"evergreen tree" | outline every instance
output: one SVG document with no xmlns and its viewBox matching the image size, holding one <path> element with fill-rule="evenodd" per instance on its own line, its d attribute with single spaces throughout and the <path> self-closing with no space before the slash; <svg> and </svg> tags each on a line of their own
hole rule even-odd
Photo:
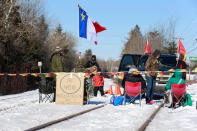
<svg viewBox="0 0 197 131">
<path fill-rule="evenodd" d="M 82 64 L 85 66 L 87 62 L 91 59 L 92 55 L 92 51 L 93 50 L 89 49 L 87 50 L 86 50 L 83 58 L 82 59 Z"/>
<path fill-rule="evenodd" d="M 39 61 L 42 61 L 43 63 L 43 71 L 45 72 L 49 72 L 50 70 L 50 56 L 49 56 L 47 51 L 46 49 L 48 45 L 47 40 L 49 32 L 48 25 L 46 22 L 45 17 L 44 15 L 41 15 L 38 22 L 37 27 L 38 25 L 37 36 L 37 42 L 36 42 L 38 47 L 40 48 L 38 48 L 40 51 L 40 57 Z"/>
<path fill-rule="evenodd" d="M 142 47 L 146 44 L 144 43 L 143 42 L 143 37 L 141 33 L 140 29 L 138 25 L 137 24 L 133 30 L 131 30 L 130 35 L 127 41 L 126 42 L 124 47 L 122 51 L 122 54 L 127 54 L 125 53 L 134 54 L 143 54 L 143 50 Z"/>
<path fill-rule="evenodd" d="M 62 34 L 62 28 L 61 24 L 59 24 L 56 29 L 56 33 L 58 34 Z"/>
</svg>

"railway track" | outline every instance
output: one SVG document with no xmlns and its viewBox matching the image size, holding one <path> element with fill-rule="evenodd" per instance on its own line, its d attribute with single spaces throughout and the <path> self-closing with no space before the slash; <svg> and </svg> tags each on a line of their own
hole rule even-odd
<svg viewBox="0 0 197 131">
<path fill-rule="evenodd" d="M 29 101 L 28 103 L 22 103 L 11 106 L 6 107 L 2 108 L 0 108 L 0 112 L 5 111 L 19 107 L 25 106 L 29 104 L 30 103 L 35 103 L 39 101 L 37 100 L 31 100 L 33 101 Z"/>
<path fill-rule="evenodd" d="M 102 108 L 107 104 L 104 104 L 90 109 L 88 109 L 84 111 L 80 112 L 67 116 L 64 117 L 59 119 L 48 122 L 34 127 L 24 130 L 26 131 L 33 131 L 42 129 L 58 123 L 64 121 L 68 120 L 73 118 L 84 114 L 100 108 Z"/>
<path fill-rule="evenodd" d="M 30 103 L 35 103 L 39 101 L 37 100 L 30 100 L 32 101 L 28 101 L 24 103 L 14 104 L 6 107 L 0 108 L 0 112 L 9 110 L 10 109 L 16 108 L 19 107 L 28 105 Z M 31 94 L 20 96 L 12 97 L 1 99 L 0 100 L 0 101 L 4 101 L 12 99 L 20 98 L 28 96 L 38 95 L 34 93 L 32 94 Z"/>
<path fill-rule="evenodd" d="M 63 117 L 59 119 L 55 120 L 39 125 L 25 130 L 26 131 L 33 131 L 38 130 L 49 127 L 55 124 L 65 121 L 69 120 L 75 117 L 77 117 L 86 113 L 88 113 L 94 110 L 101 108 L 103 108 L 106 104 L 102 105 L 86 110 L 81 112 L 80 112 L 67 116 Z M 161 103 L 157 109 L 156 107 L 156 109 L 140 127 L 138 130 L 139 131 L 144 131 L 149 124 L 154 118 L 159 111 L 164 105 L 163 102 L 162 105 Z"/>
<path fill-rule="evenodd" d="M 35 93 L 32 93 L 34 94 L 30 94 L 21 96 L 10 97 L 8 98 L 0 99 L 0 101 L 2 101 L 11 99 L 18 98 L 28 96 L 35 95 Z"/>
<path fill-rule="evenodd" d="M 59 123 L 63 121 L 66 121 L 71 119 L 75 117 L 77 117 L 86 113 L 88 113 L 92 111 L 97 109 L 102 108 L 106 105 L 108 104 L 102 104 L 104 105 L 97 106 L 93 108 L 88 109 L 84 111 L 79 112 L 68 116 L 63 117 L 59 119 L 48 122 L 31 128 L 24 130 L 27 131 L 33 131 L 41 129 L 52 126 L 53 125 Z M 156 107 L 156 109 L 140 127 L 138 130 L 139 131 L 144 131 L 149 124 L 154 118 L 159 111 L 164 105 L 163 102 L 162 105 L 161 103 L 157 109 Z M 28 103 L 29 105 L 29 102 L 34 103 L 38 101 L 39 100 L 32 100 L 26 103 L 22 103 L 8 107 L 2 108 L 0 108 L 0 112 L 15 108 L 27 105 Z M 11 97 L 3 99 L 0 99 L 0 101 L 3 101 L 11 99 L 19 98 L 28 96 L 35 95 L 35 92 L 34 94 L 30 94 L 21 96 Z"/>
<path fill-rule="evenodd" d="M 164 103 L 160 104 L 160 105 L 151 115 L 140 127 L 138 130 L 139 131 L 145 131 L 146 127 L 148 127 L 149 123 L 153 120 L 156 115 L 164 105 Z"/>
</svg>

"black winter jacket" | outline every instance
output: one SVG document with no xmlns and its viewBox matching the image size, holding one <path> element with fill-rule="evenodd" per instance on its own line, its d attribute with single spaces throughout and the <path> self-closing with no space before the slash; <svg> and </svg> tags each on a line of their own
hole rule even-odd
<svg viewBox="0 0 197 131">
<path fill-rule="evenodd" d="M 141 82 L 142 89 L 141 87 L 142 90 L 142 93 L 145 92 L 146 88 L 146 83 L 142 76 L 140 74 L 138 75 L 134 75 L 130 73 L 126 73 L 122 82 L 122 85 L 124 89 L 125 87 L 125 83 L 126 81 L 134 83 L 139 82 Z"/>
<path fill-rule="evenodd" d="M 89 68 L 93 66 L 96 66 L 98 71 L 100 71 L 100 69 L 99 64 L 95 61 L 88 61 L 85 66 L 85 68 Z"/>
<path fill-rule="evenodd" d="M 187 66 L 185 62 L 181 60 L 179 60 L 176 66 L 176 69 L 187 69 Z M 186 79 L 186 71 L 185 73 L 184 71 L 182 79 L 183 78 L 185 81 Z"/>
</svg>

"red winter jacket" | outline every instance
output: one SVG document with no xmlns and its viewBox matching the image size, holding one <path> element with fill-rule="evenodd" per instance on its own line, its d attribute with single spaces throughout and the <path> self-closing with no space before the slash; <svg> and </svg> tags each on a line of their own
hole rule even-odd
<svg viewBox="0 0 197 131">
<path fill-rule="evenodd" d="M 95 75 L 93 79 L 94 85 L 96 87 L 104 86 L 104 78 L 103 80 L 104 77 L 99 75 L 98 73 L 97 75 Z"/>
</svg>

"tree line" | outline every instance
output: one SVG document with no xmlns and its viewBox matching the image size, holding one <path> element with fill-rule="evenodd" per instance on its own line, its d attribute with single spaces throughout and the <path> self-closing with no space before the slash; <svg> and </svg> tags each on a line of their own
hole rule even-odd
<svg viewBox="0 0 197 131">
<path fill-rule="evenodd" d="M 67 32 L 63 32 L 60 23 L 55 29 L 51 29 L 47 21 L 46 16 L 42 8 L 41 0 L 33 0 L 29 1 L 25 0 L 1 0 L 0 3 L 0 66 L 0 72 L 3 73 L 39 73 L 38 64 L 37 66 L 38 61 L 42 61 L 43 65 L 42 68 L 42 72 L 50 72 L 51 70 L 50 58 L 55 49 L 56 46 L 59 46 L 63 48 L 65 53 L 64 60 L 65 61 L 64 66 L 65 71 L 67 72 L 71 71 L 74 67 L 77 56 L 74 48 L 76 44 L 75 37 L 71 34 Z M 37 88 L 36 84 L 37 80 L 33 77 L 19 77 L 21 76 L 12 77 L 2 76 L 0 80 L 0 95 L 11 93 L 16 93 Z"/>
<path fill-rule="evenodd" d="M 151 29 L 147 32 L 144 33 L 144 35 L 142 34 L 139 26 L 137 25 L 129 32 L 129 36 L 126 40 L 123 47 L 121 55 L 129 53 L 130 54 L 144 54 L 144 50 L 146 42 L 146 40 L 148 40 L 152 53 L 155 49 L 159 49 L 162 53 L 171 54 L 173 54 L 177 52 L 177 44 L 175 38 L 174 40 L 175 34 L 175 21 L 171 21 L 166 25 L 160 25 Z"/>
<path fill-rule="evenodd" d="M 67 72 L 75 71 L 76 68 L 84 68 L 85 63 L 91 58 L 92 53 L 91 49 L 87 49 L 79 62 L 77 51 L 75 49 L 77 43 L 76 39 L 73 35 L 68 32 L 63 31 L 61 24 L 57 25 L 53 30 L 52 26 L 49 23 L 46 15 L 43 10 L 43 6 L 40 0 L 0 0 L 0 73 L 39 73 L 38 61 L 42 61 L 43 65 L 42 68 L 42 72 L 51 72 L 51 64 L 50 59 L 55 50 L 55 46 L 60 46 L 64 51 L 64 56 L 63 61 L 64 71 Z M 173 36 L 173 30 L 171 29 L 168 38 L 163 30 L 157 30 L 151 31 L 142 36 L 139 25 L 136 25 L 134 29 L 131 30 L 129 37 L 126 41 L 123 48 L 122 53 L 142 54 L 145 46 L 145 39 L 148 37 L 151 48 L 153 50 L 156 48 L 160 49 L 169 53 L 173 53 L 176 46 L 175 45 L 174 41 L 169 38 Z M 30 76 L 26 77 L 18 76 L 14 77 L 4 76 L 0 76 L 0 95 L 2 95 L 21 92 L 38 88 L 38 78 Z M 107 60 L 104 60 L 97 58 L 97 60 L 103 72 L 114 72 L 118 70 L 119 60 L 115 60 L 111 58 Z"/>
<path fill-rule="evenodd" d="M 43 10 L 43 6 L 40 0 L 0 0 L 0 64 L 0 73 L 39 73 L 38 61 L 42 61 L 42 72 L 51 72 L 51 64 L 50 60 L 52 55 L 55 51 L 56 46 L 62 47 L 64 52 L 63 61 L 64 71 L 67 72 L 75 71 L 75 69 L 78 65 L 79 62 L 77 52 L 75 49 L 76 45 L 76 39 L 73 35 L 68 32 L 63 31 L 61 24 L 57 25 L 54 30 L 49 23 Z M 26 77 L 19 76 L 13 77 L 5 76 L 1 76 L 0 81 L 0 95 L 2 95 L 21 92 L 38 88 L 38 78 L 30 76 Z M 111 58 L 110 62 L 98 59 L 99 64 L 101 65 L 102 71 L 113 71 L 117 69 L 117 67 L 112 69 L 108 64 L 116 63 Z M 92 54 L 92 52 L 89 48 L 82 57 L 80 62 L 84 68 L 85 63 L 89 60 Z"/>
</svg>

